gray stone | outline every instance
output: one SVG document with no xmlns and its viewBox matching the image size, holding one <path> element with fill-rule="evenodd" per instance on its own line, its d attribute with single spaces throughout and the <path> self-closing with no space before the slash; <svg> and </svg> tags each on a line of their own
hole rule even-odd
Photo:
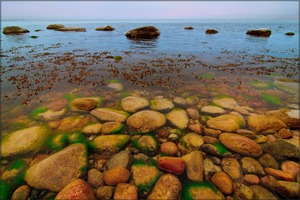
<svg viewBox="0 0 300 200">
<path fill-rule="evenodd" d="M 106 162 L 106 169 L 109 170 L 113 168 L 118 166 L 122 166 L 126 168 L 130 166 L 129 165 L 131 162 L 132 156 L 130 151 L 126 150 L 125 150 L 116 154 Z"/>
</svg>

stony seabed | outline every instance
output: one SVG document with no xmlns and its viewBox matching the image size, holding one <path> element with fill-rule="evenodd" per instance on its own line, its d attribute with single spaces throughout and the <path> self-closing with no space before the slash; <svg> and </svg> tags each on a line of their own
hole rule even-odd
<svg viewBox="0 0 300 200">
<path fill-rule="evenodd" d="M 282 108 L 269 111 L 257 111 L 247 106 L 241 105 L 235 98 L 228 96 L 216 96 L 211 99 L 201 99 L 198 95 L 176 94 L 168 94 L 160 92 L 149 92 L 136 90 L 127 93 L 123 84 L 117 80 L 110 80 L 107 85 L 112 94 L 106 97 L 94 96 L 80 96 L 75 91 L 52 103 L 33 109 L 29 115 L 15 121 L 16 130 L 8 130 L 1 140 L 1 199 L 200 199 L 298 199 L 300 178 L 299 173 L 299 129 L 300 125 L 299 110 L 290 108 Z"/>
</svg>

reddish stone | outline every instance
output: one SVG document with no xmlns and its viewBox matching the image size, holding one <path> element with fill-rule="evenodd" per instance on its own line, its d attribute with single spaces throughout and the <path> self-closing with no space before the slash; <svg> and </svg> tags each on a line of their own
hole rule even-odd
<svg viewBox="0 0 300 200">
<path fill-rule="evenodd" d="M 293 183 L 294 179 L 293 175 L 287 172 L 281 170 L 270 168 L 266 168 L 264 169 L 266 173 L 270 175 L 276 177 L 274 178 L 282 179 L 288 181 L 292 181 Z"/>
<path fill-rule="evenodd" d="M 185 163 L 183 159 L 178 157 L 160 157 L 157 162 L 157 166 L 161 169 L 165 171 L 170 172 L 174 174 L 178 175 L 182 174 L 185 170 Z"/>
</svg>

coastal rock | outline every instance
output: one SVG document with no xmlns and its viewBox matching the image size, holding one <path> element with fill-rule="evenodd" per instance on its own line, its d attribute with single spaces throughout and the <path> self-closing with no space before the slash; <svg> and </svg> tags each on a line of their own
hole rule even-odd
<svg viewBox="0 0 300 200">
<path fill-rule="evenodd" d="M 11 133 L 5 136 L 1 141 L 1 157 L 8 158 L 6 157 L 18 156 L 22 156 L 36 153 L 40 151 L 44 145 L 47 139 L 50 134 L 50 129 L 47 128 L 43 126 L 33 126 L 33 127 L 22 129 Z"/>
<path fill-rule="evenodd" d="M 101 133 L 102 125 L 101 123 L 91 123 L 93 124 L 89 124 L 84 127 L 81 131 L 83 133 L 87 135 L 92 135 Z"/>
<path fill-rule="evenodd" d="M 138 190 L 137 186 L 133 185 L 134 184 L 124 183 L 119 183 L 116 188 L 114 194 L 113 199 L 117 200 L 122 199 L 126 200 L 127 199 L 134 200 L 138 200 Z"/>
<path fill-rule="evenodd" d="M 81 27 L 61 27 L 63 28 L 54 29 L 55 31 L 70 32 L 68 31 L 81 32 L 86 32 L 86 29 Z"/>
<path fill-rule="evenodd" d="M 99 31 L 112 31 L 116 29 L 111 26 L 104 26 L 102 27 L 98 27 L 94 30 Z"/>
<path fill-rule="evenodd" d="M 146 133 L 157 129 L 163 126 L 166 122 L 166 117 L 162 114 L 156 111 L 148 110 L 142 110 L 144 111 L 140 111 L 130 116 L 127 120 L 127 125 L 133 129 L 137 131 L 142 133 Z"/>
<path fill-rule="evenodd" d="M 165 142 L 160 145 L 160 150 L 162 153 L 163 154 L 170 155 L 168 156 L 173 156 L 177 154 L 178 153 L 178 149 L 175 143 L 171 142 Z"/>
<path fill-rule="evenodd" d="M 178 175 L 182 174 L 184 172 L 185 168 L 185 163 L 183 159 L 179 157 L 171 157 L 163 156 L 165 157 L 160 157 L 157 161 L 157 166 L 161 169 L 168 172 Z"/>
<path fill-rule="evenodd" d="M 73 144 L 56 153 L 37 163 L 29 168 L 26 173 L 25 177 L 25 181 L 31 186 L 38 189 L 46 189 L 51 191 L 58 192 L 61 190 L 73 180 L 81 176 L 83 172 L 82 170 L 87 166 L 87 150 L 85 144 Z"/>
<path fill-rule="evenodd" d="M 252 157 L 257 157 L 261 155 L 262 155 L 263 152 L 261 147 L 254 141 L 244 136 L 238 135 L 239 134 L 227 133 L 223 133 L 219 135 L 219 139 L 224 146 L 229 149 L 242 155 Z"/>
<path fill-rule="evenodd" d="M 262 176 L 265 175 L 264 169 L 263 168 L 259 162 L 255 159 L 250 157 L 243 157 L 240 162 L 241 162 L 242 169 L 245 174 L 254 174 Z"/>
<path fill-rule="evenodd" d="M 107 123 L 103 123 L 101 129 L 102 134 L 106 135 L 109 134 L 114 134 L 119 132 L 124 126 L 124 124 L 120 122 L 105 122 Z"/>
<path fill-rule="evenodd" d="M 169 112 L 170 110 L 174 108 L 174 105 L 172 101 L 168 99 L 164 98 L 156 98 L 158 99 L 151 100 L 150 103 L 150 108 L 156 111 L 165 112 Z"/>
<path fill-rule="evenodd" d="M 93 191 L 90 187 L 84 180 L 80 179 L 75 179 L 67 185 L 59 192 L 55 198 L 55 200 L 74 199 L 87 199 L 94 200 L 96 199 L 94 195 Z"/>
<path fill-rule="evenodd" d="M 204 142 L 203 137 L 197 134 L 192 132 L 193 133 L 188 133 L 184 135 L 184 136 L 180 138 L 178 145 L 178 147 L 182 154 L 186 154 L 192 152 L 194 150 L 199 150 L 201 146 L 202 146 Z"/>
<path fill-rule="evenodd" d="M 123 98 L 121 102 L 122 109 L 130 113 L 134 113 L 145 108 L 149 106 L 149 101 L 147 99 L 140 97 L 129 96 L 124 98 Z"/>
<path fill-rule="evenodd" d="M 182 109 L 178 108 L 177 109 L 173 109 L 171 112 L 167 113 L 166 117 L 169 122 L 174 126 L 180 129 L 185 129 L 188 125 L 189 119 L 186 111 Z"/>
<path fill-rule="evenodd" d="M 100 97 L 89 97 L 85 98 L 77 98 L 72 101 L 70 105 L 70 109 L 74 111 L 78 111 L 76 110 L 83 111 L 90 111 L 97 107 L 101 105 L 102 102 Z"/>
<path fill-rule="evenodd" d="M 282 181 L 276 181 L 273 186 L 273 189 L 280 194 L 285 197 L 292 199 L 298 199 L 300 194 L 300 184 L 296 182 Z"/>
<path fill-rule="evenodd" d="M 129 167 L 130 161 L 131 163 L 132 156 L 130 152 L 131 151 L 125 150 L 113 155 L 106 163 L 106 169 L 109 170 L 113 168 L 118 166 L 122 166 L 126 168 Z"/>
<path fill-rule="evenodd" d="M 94 188 L 97 188 L 104 185 L 103 174 L 103 173 L 98 170 L 94 168 L 93 168 L 88 171 L 87 176 L 88 184 Z"/>
<path fill-rule="evenodd" d="M 186 166 L 186 170 L 187 176 L 189 180 L 199 182 L 203 181 L 203 177 L 204 165 L 203 157 L 201 152 L 197 150 L 195 150 L 190 153 L 183 156 L 182 158 L 185 162 Z"/>
<path fill-rule="evenodd" d="M 126 168 L 122 166 L 117 166 L 113 168 L 108 170 L 103 173 L 103 179 L 106 184 L 106 185 L 111 186 L 116 186 L 120 183 L 125 183 L 129 180 L 130 176 L 130 171 Z"/>
<path fill-rule="evenodd" d="M 239 129 L 243 127 L 245 124 L 245 122 L 243 118 L 232 114 L 225 114 L 227 115 L 223 115 L 213 118 L 209 119 L 206 123 L 208 127 L 216 129 L 223 131 L 230 132 L 234 132 Z"/>
<path fill-rule="evenodd" d="M 101 153 L 116 153 L 130 140 L 130 136 L 126 135 L 103 135 L 96 137 L 92 142 L 92 146 L 98 151 Z"/>
<path fill-rule="evenodd" d="M 271 200 L 277 200 L 276 196 L 268 190 L 263 187 L 259 185 L 252 185 L 248 187 L 252 190 L 254 197 L 254 199 L 258 199 L 262 200 L 266 199 Z"/>
<path fill-rule="evenodd" d="M 45 28 L 48 29 L 56 29 L 62 28 L 66 27 L 62 24 L 50 24 Z"/>
<path fill-rule="evenodd" d="M 139 195 L 143 197 L 144 196 L 148 194 L 149 192 L 153 187 L 160 176 L 161 175 L 161 171 L 157 168 L 155 164 L 147 164 L 140 161 L 134 162 L 131 168 L 131 175 L 132 179 L 131 182 L 132 182 L 138 187 Z"/>
<path fill-rule="evenodd" d="M 281 110 L 270 111 L 266 113 L 267 116 L 271 116 L 277 118 L 277 119 L 282 121 L 283 122 L 289 127 L 293 129 L 299 129 L 300 127 L 300 110 L 295 110 L 283 109 L 279 109 Z"/>
<path fill-rule="evenodd" d="M 247 186 L 241 183 L 234 183 L 234 192 L 233 196 L 235 200 L 250 200 L 254 199 L 254 194 L 251 189 Z"/>
<path fill-rule="evenodd" d="M 125 122 L 129 115 L 127 112 L 120 110 L 118 110 L 110 108 L 95 108 L 97 109 L 93 109 L 90 113 L 102 121 L 121 122 Z"/>
<path fill-rule="evenodd" d="M 157 140 L 154 136 L 150 135 L 144 135 L 137 139 L 138 140 L 133 141 L 133 146 L 139 150 L 141 152 L 149 156 L 153 156 L 156 155 L 159 145 Z"/>
<path fill-rule="evenodd" d="M 187 26 L 183 28 L 186 30 L 191 30 L 195 29 L 191 26 Z"/>
<path fill-rule="evenodd" d="M 201 108 L 201 112 L 204 114 L 206 114 L 212 116 L 216 116 L 220 115 L 225 114 L 225 110 L 223 108 L 216 106 L 212 106 L 208 105 L 210 106 L 204 106 Z"/>
<path fill-rule="evenodd" d="M 235 158 L 225 157 L 227 158 L 223 158 L 221 164 L 224 171 L 225 172 L 231 177 L 234 182 L 241 183 L 243 182 L 243 174 L 242 169 L 237 159 Z"/>
<path fill-rule="evenodd" d="M 271 34 L 271 30 L 269 29 L 251 29 L 247 31 L 246 34 L 248 35 L 260 37 L 269 37 Z"/>
<path fill-rule="evenodd" d="M 228 195 L 232 194 L 233 190 L 233 183 L 231 178 L 225 172 L 221 171 L 220 172 L 216 172 L 210 179 L 213 184 L 221 191 L 225 194 Z"/>
<path fill-rule="evenodd" d="M 208 29 L 204 32 L 207 34 L 217 34 L 219 32 L 217 30 L 213 29 Z"/>
<path fill-rule="evenodd" d="M 79 131 L 89 123 L 90 119 L 88 116 L 80 115 L 76 116 L 74 116 L 66 117 L 62 119 L 58 128 L 57 129 L 57 130 L 69 132 Z"/>
<path fill-rule="evenodd" d="M 288 32 L 286 33 L 285 34 L 285 35 L 290 36 L 294 36 L 296 34 L 293 32 Z"/>
<path fill-rule="evenodd" d="M 180 180 L 175 175 L 167 173 L 161 176 L 156 183 L 152 191 L 148 197 L 147 199 L 151 200 L 152 198 L 153 200 L 160 199 L 180 199 L 182 187 Z"/>
<path fill-rule="evenodd" d="M 287 128 L 285 124 L 280 120 L 272 116 L 260 115 L 250 115 L 248 118 L 248 124 L 250 128 L 251 129 L 256 132 L 267 134 L 269 133 L 273 133 L 283 128 Z"/>
<path fill-rule="evenodd" d="M 17 26 L 7 26 L 6 28 L 5 26 L 2 33 L 4 34 L 8 34 L 6 35 L 11 34 L 21 34 L 30 32 L 30 31 L 21 27 Z"/>
<path fill-rule="evenodd" d="M 160 34 L 160 32 L 156 27 L 152 26 L 143 26 L 145 27 L 141 27 L 134 29 L 131 30 L 126 33 L 125 36 L 132 39 L 150 39 L 157 38 Z"/>
<path fill-rule="evenodd" d="M 181 199 L 204 199 L 202 200 L 209 199 L 220 200 L 225 198 L 222 193 L 217 190 L 214 186 L 214 185 L 209 182 L 205 181 L 204 181 L 200 183 L 191 183 L 184 186 L 182 194 L 183 198 Z"/>
<path fill-rule="evenodd" d="M 299 148 L 298 148 L 294 145 L 289 143 L 282 139 L 278 139 L 274 141 L 274 142 L 262 144 L 262 148 L 265 153 L 268 153 L 272 155 L 276 160 L 280 159 L 297 160 L 298 160 L 300 155 Z"/>
<path fill-rule="evenodd" d="M 232 98 L 227 97 L 223 97 L 223 98 L 214 99 L 213 102 L 215 104 L 218 106 L 219 106 L 226 109 L 230 109 L 230 110 L 234 109 L 234 107 L 238 106 L 237 102 Z"/>
</svg>

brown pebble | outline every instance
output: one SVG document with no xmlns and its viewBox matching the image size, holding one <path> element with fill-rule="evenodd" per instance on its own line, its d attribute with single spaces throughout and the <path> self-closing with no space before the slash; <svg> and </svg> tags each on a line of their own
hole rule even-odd
<svg viewBox="0 0 300 200">
<path fill-rule="evenodd" d="M 271 168 L 266 168 L 264 169 L 266 173 L 275 177 L 275 178 L 282 179 L 288 181 L 294 181 L 294 179 L 293 175 L 289 173 L 284 171 Z"/>
<path fill-rule="evenodd" d="M 124 183 L 119 183 L 116 188 L 114 194 L 113 199 L 116 200 L 122 200 L 120 199 L 129 200 L 137 200 L 138 198 L 138 190 L 137 186 L 133 185 L 134 184 Z"/>
<path fill-rule="evenodd" d="M 299 175 L 300 170 L 300 164 L 296 162 L 292 161 L 286 161 L 281 164 L 281 168 L 282 170 L 291 174 L 292 174 L 295 178 L 298 173 Z"/>
<path fill-rule="evenodd" d="M 103 173 L 103 178 L 105 183 L 110 186 L 115 186 L 120 183 L 125 183 L 129 180 L 130 176 L 130 173 L 128 169 L 122 166 L 118 166 L 113 168 L 109 170 L 108 170 Z"/>
<path fill-rule="evenodd" d="M 176 155 L 178 153 L 178 149 L 175 143 L 171 142 L 164 142 L 166 143 L 162 143 L 160 147 L 160 149 L 162 153 L 167 155 L 172 156 Z"/>
<path fill-rule="evenodd" d="M 244 182 L 246 185 L 250 185 L 259 184 L 260 180 L 258 176 L 253 174 L 247 174 L 245 175 L 244 176 Z"/>
<path fill-rule="evenodd" d="M 279 138 L 286 139 L 292 138 L 292 135 L 289 129 L 286 129 L 284 128 L 280 130 L 274 134 L 274 136 Z"/>
<path fill-rule="evenodd" d="M 233 192 L 233 184 L 232 180 L 229 175 L 222 171 L 218 172 L 216 172 L 211 178 L 212 183 L 224 193 L 224 194 L 229 195 Z"/>
</svg>

